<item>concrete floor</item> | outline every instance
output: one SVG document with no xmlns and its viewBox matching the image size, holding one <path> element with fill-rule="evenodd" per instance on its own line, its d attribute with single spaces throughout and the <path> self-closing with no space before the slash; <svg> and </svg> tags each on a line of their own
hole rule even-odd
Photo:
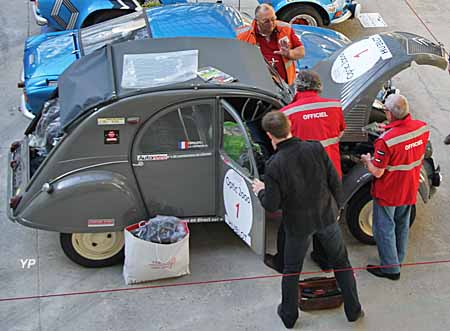
<svg viewBox="0 0 450 331">
<path fill-rule="evenodd" d="M 0 302 L 0 330 L 84 330 L 269 330 L 283 330 L 284 328 L 275 311 L 280 298 L 280 278 L 269 278 L 258 280 L 221 283 L 208 285 L 139 290 L 101 294 Z M 450 264 L 438 264 L 403 268 L 401 281 L 395 282 L 377 279 L 364 271 L 356 273 L 362 303 L 367 315 L 362 321 L 352 324 L 346 322 L 342 309 L 302 314 L 296 329 L 311 330 L 449 330 L 450 320 Z M 5 212 L 5 167 L 0 167 L 0 298 L 29 296 L 119 288 L 125 288 L 120 266 L 94 270 L 81 268 L 67 259 L 60 248 L 57 234 L 29 229 L 8 221 Z M 450 147 L 441 142 L 450 131 L 450 78 L 447 72 L 415 65 L 395 78 L 395 83 L 409 99 L 414 115 L 430 124 L 435 158 L 439 160 L 445 180 L 434 199 L 427 205 L 419 204 L 416 223 L 412 230 L 407 262 L 446 260 L 450 259 L 449 191 Z M 28 13 L 29 0 L 0 0 L 0 110 L 0 164 L 5 165 L 8 145 L 14 140 L 20 138 L 28 122 L 17 110 L 20 91 L 15 87 L 22 67 L 23 42 L 28 35 L 39 31 Z M 191 226 L 191 275 L 178 279 L 150 284 L 163 284 L 276 274 L 268 268 L 223 224 L 199 224 Z M 403 0 L 361 0 L 364 12 L 380 12 L 389 26 L 387 30 L 397 30 L 413 32 L 429 38 L 430 36 Z M 449 47 L 450 41 L 449 27 L 450 7 L 448 0 L 409 0 L 440 41 Z M 352 264 L 357 267 L 377 261 L 377 249 L 357 243 L 343 226 Z M 382 29 L 362 29 L 358 21 L 350 21 L 335 27 L 353 39 L 382 31 Z M 20 259 L 37 258 L 38 264 L 28 269 L 22 269 Z M 255 3 L 249 0 L 241 1 L 241 8 L 252 12 Z M 316 271 L 316 267 L 307 259 L 304 271 Z"/>
</svg>

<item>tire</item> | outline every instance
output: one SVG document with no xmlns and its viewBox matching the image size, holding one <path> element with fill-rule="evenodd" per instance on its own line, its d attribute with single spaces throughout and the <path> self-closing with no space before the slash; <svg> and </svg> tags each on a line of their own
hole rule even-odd
<svg viewBox="0 0 450 331">
<path fill-rule="evenodd" d="M 74 262 L 82 266 L 93 268 L 111 266 L 117 264 L 122 263 L 124 258 L 124 236 L 122 231 L 120 232 L 90 233 L 60 233 L 60 240 L 61 246 L 66 256 Z"/>
<path fill-rule="evenodd" d="M 123 10 L 105 10 L 97 12 L 91 15 L 83 22 L 82 27 L 86 27 L 106 21 L 115 18 L 128 14 L 131 11 Z"/>
<path fill-rule="evenodd" d="M 298 4 L 296 5 L 292 5 L 285 10 L 280 13 L 279 16 L 280 20 L 293 24 L 307 25 L 312 26 L 317 26 L 321 27 L 325 25 L 322 17 L 318 11 L 313 7 L 309 5 Z"/>
<path fill-rule="evenodd" d="M 352 198 L 347 206 L 346 219 L 349 229 L 353 236 L 359 241 L 364 244 L 375 245 L 375 241 L 373 237 L 372 226 L 372 217 L 373 209 L 372 198 L 370 192 L 370 185 L 366 185 L 357 192 Z M 411 210 L 410 223 L 410 228 L 413 224 L 416 216 L 416 208 L 414 205 Z"/>
</svg>

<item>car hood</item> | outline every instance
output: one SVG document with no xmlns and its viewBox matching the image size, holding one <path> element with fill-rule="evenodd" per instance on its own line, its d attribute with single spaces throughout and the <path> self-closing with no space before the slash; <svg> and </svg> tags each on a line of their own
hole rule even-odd
<svg viewBox="0 0 450 331">
<path fill-rule="evenodd" d="M 291 25 L 295 32 L 302 42 L 305 48 L 305 57 L 297 61 L 297 67 L 299 70 L 304 69 L 311 69 L 320 61 L 324 60 L 345 46 L 351 43 L 351 40 L 341 33 L 328 29 L 313 27 L 302 25 Z"/>
<path fill-rule="evenodd" d="M 148 19 L 152 38 L 186 37 L 235 38 L 236 34 L 235 29 L 243 25 L 243 20 L 239 13 L 231 8 L 220 4 L 202 3 L 196 4 L 184 4 L 156 7 L 147 10 Z"/>
<path fill-rule="evenodd" d="M 351 43 L 314 67 L 313 70 L 317 71 L 322 78 L 323 90 L 322 97 L 333 98 L 341 100 L 347 125 L 345 133 L 341 141 L 361 141 L 367 139 L 367 133 L 361 129 L 368 124 L 373 101 L 384 83 L 400 72 L 409 67 L 414 62 L 420 65 L 430 65 L 445 70 L 448 64 L 445 51 L 442 46 L 434 43 L 427 39 L 414 34 L 403 32 L 388 33 L 373 35 Z"/>
<path fill-rule="evenodd" d="M 64 31 L 58 32 L 48 33 L 28 38 L 25 44 L 24 57 L 23 61 L 24 67 L 24 76 L 25 80 L 34 79 L 41 77 L 45 80 L 49 76 L 59 76 L 71 63 L 77 59 L 75 44 L 76 36 L 74 36 L 75 31 Z"/>
</svg>

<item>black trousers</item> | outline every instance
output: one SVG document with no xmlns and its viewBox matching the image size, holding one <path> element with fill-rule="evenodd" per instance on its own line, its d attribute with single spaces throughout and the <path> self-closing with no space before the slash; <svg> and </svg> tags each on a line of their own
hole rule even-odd
<svg viewBox="0 0 450 331">
<path fill-rule="evenodd" d="M 350 269 L 351 265 L 349 261 L 347 251 L 344 244 L 339 224 L 335 223 L 315 233 L 316 236 L 323 248 L 333 269 Z M 312 234 L 305 237 L 291 236 L 286 232 L 284 247 L 284 261 L 283 274 L 301 273 L 305 256 L 311 241 Z M 335 276 L 343 295 L 345 313 L 348 320 L 353 320 L 358 317 L 361 307 L 358 296 L 355 278 L 352 270 L 334 272 Z M 298 308 L 298 289 L 299 275 L 283 276 L 282 283 L 282 293 L 281 314 L 283 319 L 289 323 L 295 323 L 299 315 Z"/>
</svg>

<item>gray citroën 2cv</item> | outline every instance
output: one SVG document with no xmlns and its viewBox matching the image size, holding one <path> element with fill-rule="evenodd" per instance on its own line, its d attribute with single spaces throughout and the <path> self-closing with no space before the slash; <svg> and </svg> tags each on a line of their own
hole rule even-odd
<svg viewBox="0 0 450 331">
<path fill-rule="evenodd" d="M 260 119 L 268 111 L 282 107 L 292 100 L 293 94 L 261 56 L 257 48 L 239 41 L 205 38 L 175 38 L 146 41 L 133 41 L 107 46 L 75 62 L 59 79 L 59 96 L 47 102 L 41 114 L 30 124 L 23 139 L 11 145 L 8 185 L 9 205 L 9 218 L 25 226 L 59 232 L 63 250 L 70 259 L 84 266 L 106 266 L 119 262 L 123 257 L 123 229 L 128 225 L 157 214 L 172 215 L 191 221 L 225 221 L 259 256 L 265 252 L 265 212 L 251 189 L 251 179 L 262 177 L 264 169 L 264 161 L 273 151 L 260 127 Z M 419 45 L 414 44 L 415 35 L 396 33 L 377 35 L 377 40 L 366 39 L 349 45 L 315 67 L 324 80 L 324 95 L 341 99 L 348 128 L 341 142 L 347 210 L 347 221 L 353 234 L 363 242 L 371 243 L 370 219 L 361 221 L 362 213 L 372 203 L 369 192 L 370 176 L 357 160 L 358 155 L 372 150 L 373 137 L 361 128 L 368 124 L 373 102 L 383 84 L 413 62 L 445 68 L 446 64 L 442 48 L 426 40 Z M 332 66 L 342 66 L 335 75 L 344 75 L 343 58 L 359 51 L 358 42 L 368 46 L 373 63 L 354 77 L 344 77 L 343 83 L 330 76 Z M 438 172 L 428 152 L 422 171 L 421 196 L 427 201 L 438 182 Z M 209 76 L 195 75 L 204 68 Z M 388 56 L 380 48 L 380 44 L 388 50 Z"/>
</svg>

